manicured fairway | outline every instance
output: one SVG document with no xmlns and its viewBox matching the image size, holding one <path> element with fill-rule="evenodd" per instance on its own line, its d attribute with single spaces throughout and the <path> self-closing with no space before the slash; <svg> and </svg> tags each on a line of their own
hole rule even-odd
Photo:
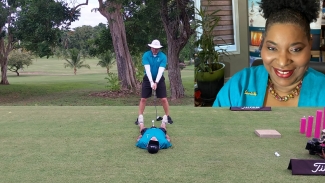
<svg viewBox="0 0 325 183">
<path fill-rule="evenodd" d="M 82 68 L 77 70 L 77 75 L 73 75 L 73 70 L 68 68 L 64 68 L 64 60 L 61 60 L 54 58 L 48 59 L 36 59 L 32 65 L 20 72 L 20 77 L 16 76 L 14 72 L 8 72 L 8 78 L 10 85 L 0 85 L 0 105 L 5 106 L 26 106 L 36 106 L 34 105 L 43 106 L 137 106 L 139 102 L 139 94 L 133 94 L 121 97 L 101 97 L 93 96 L 92 94 L 109 91 L 106 87 L 108 81 L 103 78 L 107 77 L 106 69 L 99 66 L 97 67 L 98 59 L 87 59 L 85 62 L 90 65 L 91 69 Z M 193 66 L 188 66 L 182 70 L 182 78 L 185 89 L 185 97 L 181 99 L 173 101 L 170 101 L 170 105 L 187 105 L 194 106 L 193 92 L 194 88 L 193 79 L 194 75 Z M 170 94 L 169 87 L 168 70 L 165 74 L 168 93 L 168 97 Z M 117 74 L 116 67 L 113 67 L 110 71 Z"/>
<path fill-rule="evenodd" d="M 299 118 L 304 115 L 313 115 L 317 109 L 308 108 L 304 109 L 292 108 L 275 108 L 269 112 L 232 112 L 227 109 L 205 108 L 195 108 L 191 106 L 171 106 L 171 115 L 175 123 L 167 126 L 167 130 L 172 140 L 173 147 L 169 149 L 160 151 L 154 155 L 148 153 L 144 150 L 135 147 L 135 140 L 139 133 L 138 127 L 133 123 L 137 116 L 137 106 L 131 106 L 60 106 L 1 106 L 0 111 L 1 116 L 0 125 L 0 182 L 79 182 L 136 182 L 182 182 L 186 183 L 191 182 L 264 182 L 268 183 L 279 182 L 284 183 L 299 182 L 324 182 L 324 176 L 293 176 L 287 168 L 290 158 L 317 159 L 316 155 L 311 157 L 304 148 L 308 139 L 303 135 L 299 134 Z M 254 129 L 277 129 L 283 136 L 279 139 L 260 139 L 254 133 Z M 151 125 L 151 120 L 155 118 L 155 110 L 153 106 L 148 106 L 145 112 L 145 124 Z M 158 106 L 158 115 L 162 115 L 162 108 Z M 275 151 L 279 152 L 280 158 L 274 155 Z"/>
</svg>

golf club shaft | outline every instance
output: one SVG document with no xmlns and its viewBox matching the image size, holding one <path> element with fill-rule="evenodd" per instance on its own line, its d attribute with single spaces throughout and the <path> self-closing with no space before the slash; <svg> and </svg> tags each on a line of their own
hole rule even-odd
<svg viewBox="0 0 325 183">
<path fill-rule="evenodd" d="M 157 113 L 156 100 L 157 96 L 156 95 L 156 90 L 152 90 L 154 97 L 154 103 L 156 112 L 156 116 L 155 120 L 157 120 Z"/>
</svg>

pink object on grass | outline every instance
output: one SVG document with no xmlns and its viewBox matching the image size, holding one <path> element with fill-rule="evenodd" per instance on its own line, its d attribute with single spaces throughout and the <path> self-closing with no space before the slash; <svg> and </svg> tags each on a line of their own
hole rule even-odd
<svg viewBox="0 0 325 183">
<path fill-rule="evenodd" d="M 324 115 L 323 122 L 322 129 L 325 129 L 325 106 L 324 108 Z"/>
<path fill-rule="evenodd" d="M 315 127 L 314 136 L 316 138 L 320 138 L 321 128 L 322 110 L 321 112 L 321 110 L 317 110 L 316 113 L 316 123 Z"/>
<path fill-rule="evenodd" d="M 311 137 L 313 125 L 313 119 L 314 117 L 313 116 L 309 116 L 308 119 L 308 123 L 307 128 L 306 137 L 309 137 L 307 138 Z"/>
<path fill-rule="evenodd" d="M 305 115 L 302 119 L 301 117 L 300 128 L 300 132 L 301 134 L 305 134 L 306 130 L 306 120 Z"/>
</svg>

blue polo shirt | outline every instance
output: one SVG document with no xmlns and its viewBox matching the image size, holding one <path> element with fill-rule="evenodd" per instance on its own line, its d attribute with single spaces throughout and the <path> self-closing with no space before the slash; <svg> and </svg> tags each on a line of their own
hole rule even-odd
<svg viewBox="0 0 325 183">
<path fill-rule="evenodd" d="M 144 149 L 146 149 L 148 143 L 152 137 L 156 137 L 159 143 L 160 149 L 165 149 L 171 147 L 172 145 L 167 139 L 165 134 L 161 129 L 157 128 L 148 128 L 136 144 L 137 147 Z"/>
<path fill-rule="evenodd" d="M 146 52 L 145 52 L 142 58 L 142 64 L 145 65 L 150 65 L 150 69 L 152 76 L 152 80 L 153 78 L 154 82 L 157 76 L 159 67 L 163 67 L 166 68 L 167 61 L 167 57 L 166 56 L 163 52 L 159 51 L 156 57 L 154 57 L 151 50 L 150 50 Z M 146 72 L 145 73 L 146 75 Z"/>
</svg>

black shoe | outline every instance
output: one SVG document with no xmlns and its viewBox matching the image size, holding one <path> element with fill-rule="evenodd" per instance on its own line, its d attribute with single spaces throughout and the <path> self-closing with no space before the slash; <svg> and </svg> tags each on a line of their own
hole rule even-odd
<svg viewBox="0 0 325 183">
<path fill-rule="evenodd" d="M 135 122 L 135 125 L 139 125 L 138 118 L 137 118 Z"/>
<path fill-rule="evenodd" d="M 171 124 L 173 123 L 173 121 L 169 115 L 168 117 L 168 123 Z"/>
<path fill-rule="evenodd" d="M 161 121 L 163 118 L 159 116 L 158 116 L 156 120 L 157 121 Z"/>
</svg>

